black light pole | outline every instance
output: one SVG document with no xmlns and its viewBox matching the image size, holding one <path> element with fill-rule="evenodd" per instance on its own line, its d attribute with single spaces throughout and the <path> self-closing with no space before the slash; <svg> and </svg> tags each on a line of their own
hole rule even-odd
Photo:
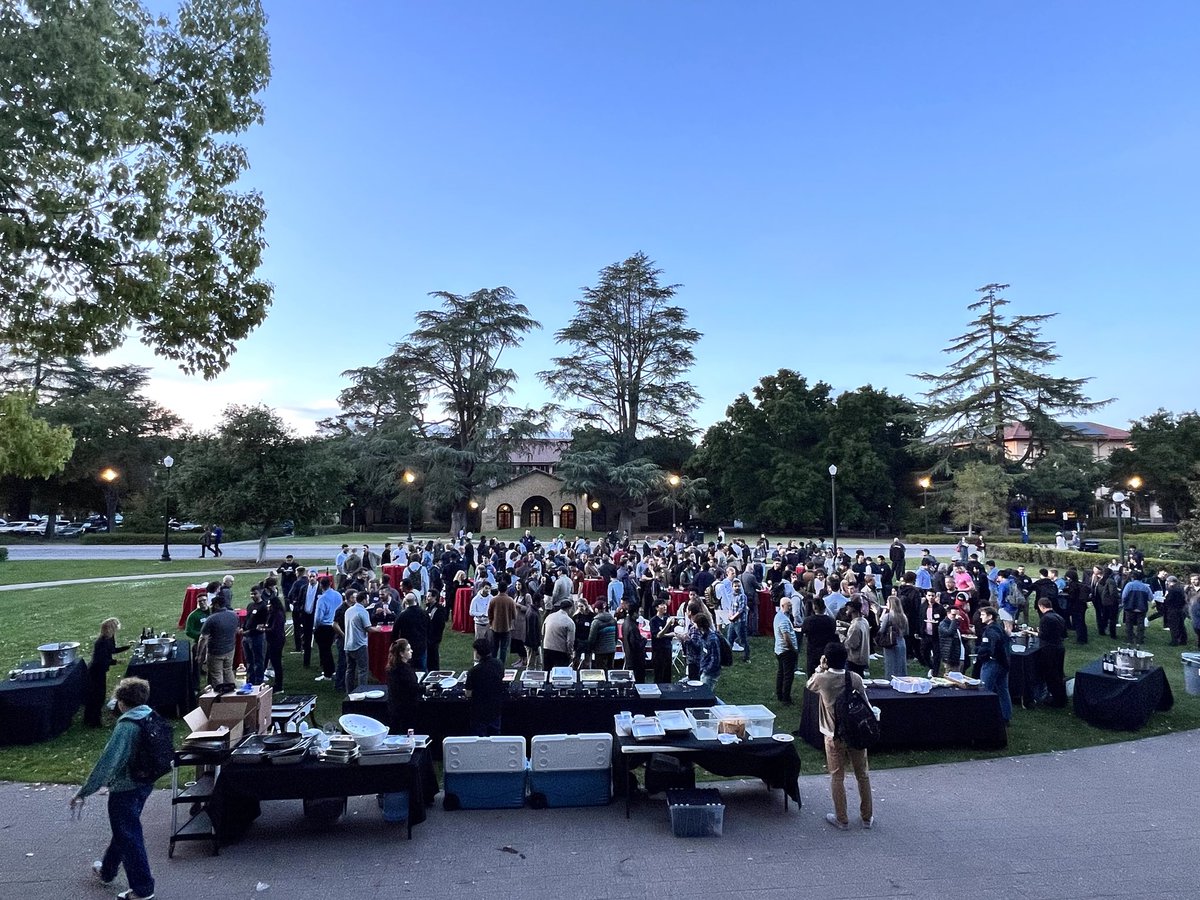
<svg viewBox="0 0 1200 900">
<path fill-rule="evenodd" d="M 1116 507 L 1119 548 L 1119 559 L 1122 566 L 1125 561 L 1125 544 L 1123 534 L 1123 506 L 1126 499 L 1126 495 L 1120 491 L 1112 493 L 1112 499 Z"/>
<path fill-rule="evenodd" d="M 925 525 L 924 524 L 925 535 L 929 534 L 928 522 L 927 491 L 931 484 L 931 479 L 927 476 L 920 478 L 918 484 L 922 487 L 923 493 L 923 505 Z"/>
<path fill-rule="evenodd" d="M 412 503 L 413 485 L 416 477 L 413 472 L 406 470 L 403 475 L 403 479 L 408 487 L 408 543 L 411 544 L 413 540 L 412 525 Z"/>
<path fill-rule="evenodd" d="M 677 527 L 676 511 L 675 490 L 681 484 L 681 479 L 679 475 L 673 473 L 668 476 L 668 483 L 670 487 L 670 491 L 672 518 L 672 533 L 674 533 Z"/>
<path fill-rule="evenodd" d="M 836 506 L 836 488 L 835 483 L 837 471 L 837 465 L 831 464 L 828 468 L 831 480 L 831 501 L 832 523 L 832 537 L 834 558 L 836 568 L 837 550 L 837 529 Z"/>
<path fill-rule="evenodd" d="M 168 455 L 162 459 L 162 464 L 166 472 L 166 480 L 164 492 L 164 536 L 163 551 L 160 559 L 165 562 L 171 561 L 171 556 L 169 550 L 169 524 L 170 520 L 169 511 L 169 490 L 170 476 L 174 461 L 172 457 Z"/>
<path fill-rule="evenodd" d="M 106 520 L 107 518 L 106 531 L 111 534 L 114 530 L 116 509 L 117 504 L 115 483 L 121 475 L 114 469 L 109 467 L 100 472 L 100 477 L 105 484 Z"/>
</svg>

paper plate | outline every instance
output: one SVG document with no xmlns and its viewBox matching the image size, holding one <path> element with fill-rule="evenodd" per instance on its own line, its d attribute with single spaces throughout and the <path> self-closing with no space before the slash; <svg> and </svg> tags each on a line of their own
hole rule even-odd
<svg viewBox="0 0 1200 900">
<path fill-rule="evenodd" d="M 371 690 L 364 693 L 363 695 L 365 699 L 381 699 L 385 696 L 385 692 L 382 690 Z"/>
<path fill-rule="evenodd" d="M 703 682 L 699 680 L 689 680 L 685 683 L 689 686 L 694 687 L 702 686 Z"/>
<path fill-rule="evenodd" d="M 738 740 L 737 736 L 733 734 L 723 733 L 718 735 L 718 741 L 723 744 L 732 744 L 737 742 Z"/>
<path fill-rule="evenodd" d="M 783 743 L 790 743 L 794 742 L 795 738 L 792 734 L 773 734 L 771 739 Z"/>
</svg>

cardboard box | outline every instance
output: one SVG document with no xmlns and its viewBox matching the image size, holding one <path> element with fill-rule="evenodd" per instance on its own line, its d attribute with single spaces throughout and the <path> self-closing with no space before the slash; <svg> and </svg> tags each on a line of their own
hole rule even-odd
<svg viewBox="0 0 1200 900">
<path fill-rule="evenodd" d="M 200 708 L 208 715 L 213 709 L 220 706 L 230 706 L 241 710 L 246 733 L 256 732 L 265 735 L 271 728 L 271 711 L 273 700 L 273 689 L 269 686 L 258 685 L 253 691 L 246 693 L 235 692 L 218 695 L 210 688 L 199 697 Z"/>
<path fill-rule="evenodd" d="M 235 747 L 242 739 L 244 732 L 244 718 L 243 711 L 240 707 L 229 705 L 217 704 L 213 706 L 211 715 L 200 708 L 195 709 L 184 716 L 184 721 L 190 727 L 190 732 L 185 739 L 185 743 L 191 741 L 219 742 L 228 748 Z"/>
</svg>

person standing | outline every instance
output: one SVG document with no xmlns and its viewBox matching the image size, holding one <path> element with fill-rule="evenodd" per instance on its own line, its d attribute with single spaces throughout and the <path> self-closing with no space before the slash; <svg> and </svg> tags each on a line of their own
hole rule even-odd
<svg viewBox="0 0 1200 900">
<path fill-rule="evenodd" d="M 1065 707 L 1067 703 L 1064 668 L 1066 624 L 1064 619 L 1054 608 L 1054 601 L 1046 596 L 1036 600 L 1040 616 L 1038 630 L 1040 649 L 1036 657 L 1038 676 L 1049 692 L 1050 700 L 1046 705 L 1055 708 Z"/>
<path fill-rule="evenodd" d="M 358 692 L 366 685 L 369 668 L 368 647 L 368 632 L 377 629 L 370 625 L 370 617 L 365 608 L 359 603 L 360 595 L 358 591 L 348 591 L 345 598 L 346 602 L 344 621 L 345 650 L 347 662 L 347 669 L 344 688 L 348 694 Z M 424 617 L 418 608 L 417 613 Z"/>
<path fill-rule="evenodd" d="M 569 666 L 575 642 L 575 623 L 570 614 L 574 603 L 568 598 L 560 601 L 557 609 L 546 617 L 543 623 L 543 635 L 542 639 L 544 668 L 548 671 L 556 667 Z"/>
<path fill-rule="evenodd" d="M 827 768 L 830 775 L 830 785 L 834 811 L 825 815 L 826 821 L 837 830 L 847 830 L 849 826 L 847 800 L 844 781 L 846 764 L 850 762 L 858 786 L 861 823 L 864 829 L 871 829 L 874 823 L 873 806 L 867 751 L 851 747 L 836 735 L 836 701 L 845 689 L 848 677 L 851 689 L 867 700 L 865 684 L 860 676 L 846 670 L 847 654 L 845 646 L 835 641 L 827 645 L 815 672 L 809 677 L 806 687 L 820 696 L 819 729 L 824 738 Z"/>
<path fill-rule="evenodd" d="M 263 682 L 266 664 L 265 651 L 265 635 L 269 618 L 269 606 L 263 598 L 260 588 L 252 588 L 244 626 L 243 648 L 246 664 L 246 684 L 258 685 Z"/>
<path fill-rule="evenodd" d="M 1130 574 L 1129 580 L 1121 590 L 1121 606 L 1126 639 L 1132 645 L 1140 645 L 1145 643 L 1145 620 L 1152 598 L 1151 591 L 1143 580 L 1143 573 L 1135 568 Z"/>
<path fill-rule="evenodd" d="M 777 660 L 776 697 L 778 701 L 787 705 L 792 705 L 793 701 L 791 696 L 798 659 L 799 642 L 791 616 L 792 601 L 785 597 L 780 602 L 779 608 L 773 620 L 774 650 Z"/>
<path fill-rule="evenodd" d="M 889 597 L 879 623 L 880 645 L 883 650 L 885 677 L 889 680 L 894 677 L 903 677 L 907 675 L 907 657 L 906 636 L 908 632 L 908 622 L 898 594 L 894 592 Z"/>
<path fill-rule="evenodd" d="M 669 605 L 667 600 L 660 600 L 657 604 L 656 615 L 651 618 L 650 623 L 651 642 L 650 640 L 654 684 L 664 684 L 672 682 L 673 631 L 674 623 L 672 618 L 668 615 Z"/>
<path fill-rule="evenodd" d="M 692 618 L 693 630 L 689 631 L 688 640 L 696 646 L 699 652 L 699 675 L 702 682 L 714 691 L 722 670 L 721 661 L 721 651 L 718 631 L 707 610 L 695 614 Z"/>
<path fill-rule="evenodd" d="M 224 536 L 223 528 L 218 524 L 214 523 L 212 531 L 212 550 L 215 557 L 224 556 L 220 546 Z"/>
<path fill-rule="evenodd" d="M 746 593 L 741 580 L 735 576 L 731 582 L 731 605 L 729 613 L 729 623 L 726 637 L 732 647 L 736 644 L 742 646 L 744 663 L 750 664 L 750 649 L 747 625 L 749 610 Z"/>
<path fill-rule="evenodd" d="M 404 606 L 396 620 L 393 636 L 397 638 L 402 637 L 408 641 L 411 651 L 411 661 L 417 671 L 433 671 L 436 667 L 427 665 L 428 635 L 430 622 L 429 617 L 419 604 L 418 598 L 415 592 L 408 592 L 403 599 Z"/>
<path fill-rule="evenodd" d="M 119 684 L 114 695 L 120 716 L 109 740 L 86 781 L 71 799 L 70 806 L 75 809 L 104 786 L 109 789 L 107 807 L 112 836 L 103 858 L 93 863 L 92 870 L 103 884 L 111 884 L 123 864 L 130 889 L 117 895 L 120 900 L 154 900 L 155 885 L 148 861 L 140 815 L 155 785 L 134 780 L 130 772 L 130 765 L 136 745 L 143 739 L 141 721 L 152 714 L 148 703 L 150 688 L 148 681 L 138 678 L 124 678 Z"/>
<path fill-rule="evenodd" d="M 233 662 L 239 625 L 237 614 L 227 604 L 223 594 L 218 593 L 213 600 L 213 611 L 203 623 L 200 635 L 208 635 L 207 672 L 208 682 L 214 686 L 225 684 L 230 685 L 235 684 Z"/>
<path fill-rule="evenodd" d="M 282 600 L 278 594 L 272 593 L 268 601 L 267 623 L 264 632 L 267 667 L 272 671 L 272 687 L 276 695 L 282 694 L 284 689 L 283 650 L 286 640 L 286 610 Z"/>
<path fill-rule="evenodd" d="M 328 576 L 324 576 L 319 579 L 319 585 L 314 607 L 314 640 L 318 648 L 321 673 L 313 680 L 320 681 L 332 679 L 335 673 L 335 661 L 332 648 L 337 634 L 335 622 L 335 615 L 342 602 L 342 596 L 330 587 L 330 580 Z"/>
<path fill-rule="evenodd" d="M 638 598 L 627 597 L 623 600 L 620 632 L 626 669 L 633 671 L 635 683 L 644 683 L 646 668 L 646 649 L 647 641 L 640 631 L 637 610 L 639 605 Z"/>
<path fill-rule="evenodd" d="M 1098 633 L 1101 638 L 1107 636 L 1113 639 L 1117 638 L 1117 611 L 1119 603 L 1120 593 L 1114 574 L 1108 567 L 1094 566 L 1089 585 L 1089 597 L 1095 609 Z"/>
<path fill-rule="evenodd" d="M 999 696 L 1002 717 L 1006 725 L 1011 721 L 1012 705 L 1008 681 L 1011 658 L 1011 639 L 1007 630 L 999 623 L 996 611 L 991 605 L 980 607 L 979 614 L 983 628 L 978 647 L 978 660 L 980 667 L 980 676 L 986 689 L 991 690 Z"/>
<path fill-rule="evenodd" d="M 847 665 L 850 670 L 860 676 L 866 676 L 870 653 L 870 634 L 867 620 L 863 617 L 861 603 L 856 600 L 847 605 L 850 617 L 849 627 L 847 631 L 844 643 L 847 651 Z"/>
<path fill-rule="evenodd" d="M 595 667 L 607 672 L 612 668 L 617 643 L 618 629 L 615 616 L 606 608 L 600 610 L 591 623 L 587 639 L 587 651 L 593 657 Z"/>
<path fill-rule="evenodd" d="M 469 720 L 475 735 L 483 738 L 501 734 L 501 714 L 505 691 L 503 665 L 492 655 L 492 642 L 485 637 L 474 640 L 472 647 L 478 661 L 467 674 L 465 685 L 466 695 L 469 702 Z"/>
<path fill-rule="evenodd" d="M 411 664 L 412 656 L 411 648 L 405 639 L 399 638 L 390 646 L 387 673 L 389 724 L 393 734 L 403 734 L 410 728 L 415 728 L 417 708 L 422 696 L 422 691 Z"/>
<path fill-rule="evenodd" d="M 834 619 L 822 611 L 818 612 L 816 607 L 810 607 L 809 612 L 801 622 L 800 630 L 806 641 L 806 671 L 811 675 L 816 670 L 826 645 L 837 640 L 837 626 Z"/>
<path fill-rule="evenodd" d="M 494 657 L 503 669 L 507 656 L 510 650 L 513 630 L 517 617 L 516 603 L 506 590 L 502 590 L 489 603 L 487 612 L 488 626 L 492 636 Z"/>
<path fill-rule="evenodd" d="M 893 576 L 895 580 L 902 580 L 904 576 L 906 567 L 906 547 L 901 541 L 899 537 L 895 537 L 889 549 L 889 560 L 891 564 Z"/>
<path fill-rule="evenodd" d="M 310 583 L 315 588 L 315 574 L 310 580 L 306 567 L 298 566 L 291 585 L 285 593 L 288 608 L 291 612 L 293 625 L 294 652 L 302 654 L 307 646 L 311 654 L 312 625 L 310 617 L 305 624 L 306 612 L 306 597 Z M 307 665 L 307 657 L 303 663 Z"/>
<path fill-rule="evenodd" d="M 212 545 L 213 533 L 211 525 L 206 525 L 201 535 L 200 544 L 200 551 L 199 558 L 205 558 L 206 552 L 212 549 Z"/>
<path fill-rule="evenodd" d="M 115 664 L 114 655 L 129 649 L 129 645 L 117 646 L 114 638 L 122 626 L 117 618 L 109 617 L 101 623 L 99 634 L 94 643 L 93 652 L 87 670 L 87 684 L 84 711 L 84 724 L 90 727 L 98 727 L 102 725 L 101 713 L 106 699 L 108 670 Z M 198 606 L 193 615 L 201 608 Z"/>
<path fill-rule="evenodd" d="M 1187 646 L 1187 637 L 1185 623 L 1187 604 L 1187 598 L 1183 587 L 1176 576 L 1170 574 L 1165 580 L 1165 588 L 1163 602 L 1163 616 L 1165 625 L 1170 631 L 1170 646 Z"/>
<path fill-rule="evenodd" d="M 430 593 L 427 598 L 426 605 L 426 613 L 428 617 L 426 657 L 426 670 L 431 671 L 440 670 L 440 645 L 443 639 L 448 617 L 444 596 L 439 593 Z"/>
</svg>

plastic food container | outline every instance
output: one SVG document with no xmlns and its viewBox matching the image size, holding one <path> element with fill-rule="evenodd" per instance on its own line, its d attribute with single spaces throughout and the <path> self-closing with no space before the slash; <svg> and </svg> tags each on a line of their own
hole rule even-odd
<svg viewBox="0 0 1200 900">
<path fill-rule="evenodd" d="M 774 732 L 775 713 L 763 705 L 759 704 L 742 705 L 740 708 L 742 715 L 746 722 L 747 737 L 754 738 L 770 737 Z"/>
</svg>

